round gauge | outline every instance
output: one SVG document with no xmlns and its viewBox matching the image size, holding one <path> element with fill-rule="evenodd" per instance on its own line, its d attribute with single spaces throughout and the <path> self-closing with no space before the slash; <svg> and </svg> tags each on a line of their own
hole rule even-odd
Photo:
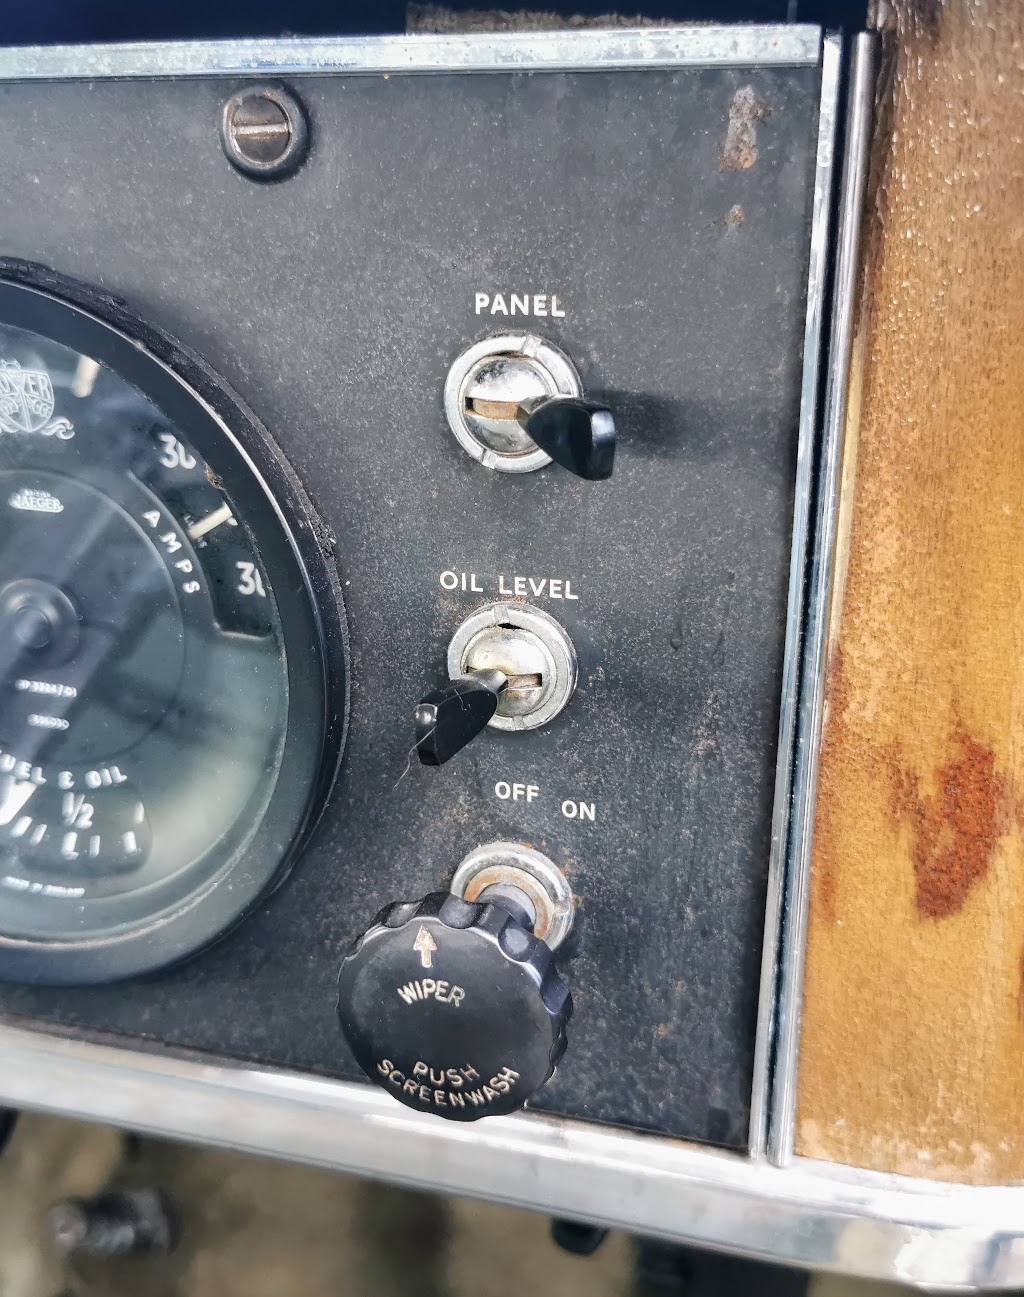
<svg viewBox="0 0 1024 1297">
<path fill-rule="evenodd" d="M 111 980 L 158 967 L 193 953 L 237 921 L 287 868 L 325 798 L 340 758 L 345 709 L 343 616 L 334 577 L 303 494 L 250 413 L 195 358 L 100 295 L 31 267 L 0 267 L 0 980 L 60 984 Z"/>
</svg>

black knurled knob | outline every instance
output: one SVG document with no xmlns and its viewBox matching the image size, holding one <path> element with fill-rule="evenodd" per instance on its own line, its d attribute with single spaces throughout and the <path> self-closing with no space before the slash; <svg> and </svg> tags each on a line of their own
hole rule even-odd
<svg viewBox="0 0 1024 1297">
<path fill-rule="evenodd" d="M 360 1067 L 371 1079 L 406 1106 L 463 1122 L 516 1111 L 549 1079 L 566 1046 L 566 1025 L 573 1009 L 569 990 L 558 974 L 550 948 L 500 904 L 466 902 L 441 891 L 419 901 L 392 904 L 381 911 L 347 956 L 340 972 L 338 1012 L 343 1031 Z"/>
</svg>

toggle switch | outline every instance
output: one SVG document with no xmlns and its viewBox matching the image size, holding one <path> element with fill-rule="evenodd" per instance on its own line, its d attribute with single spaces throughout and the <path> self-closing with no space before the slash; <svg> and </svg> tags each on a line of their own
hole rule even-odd
<svg viewBox="0 0 1024 1297">
<path fill-rule="evenodd" d="M 431 691 L 420 700 L 415 710 L 416 750 L 422 764 L 436 766 L 444 764 L 482 731 L 490 721 L 508 684 L 508 677 L 498 671 L 483 671 L 455 678 L 440 688 Z"/>
<path fill-rule="evenodd" d="M 477 611 L 460 626 L 450 644 L 448 654 L 449 683 L 427 693 L 415 708 L 416 749 L 422 764 L 441 766 L 488 727 L 509 731 L 532 729 L 550 722 L 567 705 L 577 681 L 577 656 L 567 632 L 552 616 L 527 604 L 496 602 Z"/>
<path fill-rule="evenodd" d="M 586 480 L 605 480 L 612 476 L 617 438 L 617 431 L 611 411 L 601 405 L 574 397 L 548 396 L 520 401 L 517 412 L 517 421 L 533 441 L 550 456 L 551 460 Z"/>
<path fill-rule="evenodd" d="M 536 335 L 497 335 L 468 348 L 453 364 L 445 384 L 444 405 L 449 425 L 463 448 L 483 465 L 504 473 L 527 473 L 554 462 L 587 480 L 604 480 L 612 474 L 616 441 L 614 415 L 605 407 L 585 400 L 579 375 L 569 357 L 556 346 Z"/>
</svg>

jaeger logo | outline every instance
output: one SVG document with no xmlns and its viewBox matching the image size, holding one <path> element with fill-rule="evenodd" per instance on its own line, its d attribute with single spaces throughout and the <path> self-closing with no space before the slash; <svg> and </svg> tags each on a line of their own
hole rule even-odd
<svg viewBox="0 0 1024 1297">
<path fill-rule="evenodd" d="M 64 418 L 52 419 L 55 403 L 53 387 L 50 377 L 45 371 L 23 369 L 17 361 L 0 360 L 0 432 L 15 434 L 36 433 L 46 436 L 56 436 L 62 440 L 69 440 L 74 434 L 71 422 Z"/>
<path fill-rule="evenodd" d="M 64 507 L 60 500 L 47 491 L 24 488 L 12 494 L 8 501 L 10 507 L 19 510 L 48 513 L 61 513 Z"/>
</svg>

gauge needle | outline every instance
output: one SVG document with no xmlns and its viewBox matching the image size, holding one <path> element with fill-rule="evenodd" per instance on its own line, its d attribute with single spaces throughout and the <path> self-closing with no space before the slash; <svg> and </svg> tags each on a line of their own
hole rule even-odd
<svg viewBox="0 0 1024 1297">
<path fill-rule="evenodd" d="M 19 814 L 36 790 L 36 785 L 28 781 L 16 781 L 12 779 L 9 783 L 6 792 L 0 805 L 0 826 L 6 826 Z"/>
<path fill-rule="evenodd" d="M 233 518 L 232 511 L 229 505 L 225 504 L 220 507 L 190 527 L 187 534 L 192 541 L 198 540 L 219 526 Z"/>
</svg>

